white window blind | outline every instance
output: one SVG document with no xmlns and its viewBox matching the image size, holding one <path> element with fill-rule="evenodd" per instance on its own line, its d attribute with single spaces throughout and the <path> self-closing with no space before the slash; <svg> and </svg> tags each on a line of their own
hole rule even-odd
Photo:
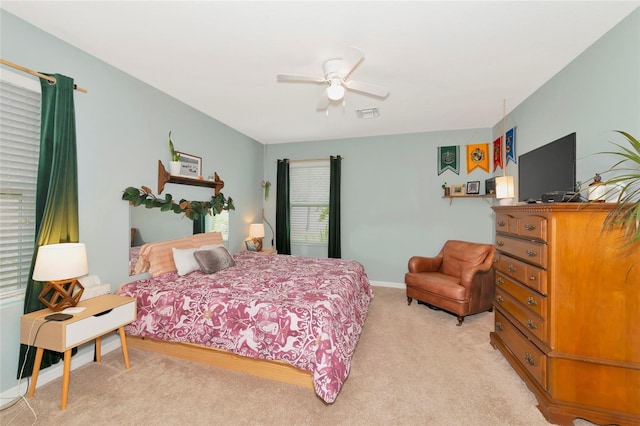
<svg viewBox="0 0 640 426">
<path fill-rule="evenodd" d="M 207 215 L 205 218 L 205 232 L 221 232 L 223 241 L 228 241 L 229 237 L 229 210 L 223 210 L 222 212 L 216 215 Z"/>
<path fill-rule="evenodd" d="M 0 296 L 7 296 L 23 291 L 27 283 L 34 248 L 35 232 L 35 196 L 39 150 L 41 97 L 39 89 L 32 81 L 22 85 L 20 78 L 7 78 L 13 74 L 3 72 L 0 76 Z"/>
<path fill-rule="evenodd" d="M 292 163 L 290 167 L 290 208 L 291 244 L 327 245 L 328 237 L 328 223 L 330 176 L 330 167 L 328 161 Z"/>
</svg>

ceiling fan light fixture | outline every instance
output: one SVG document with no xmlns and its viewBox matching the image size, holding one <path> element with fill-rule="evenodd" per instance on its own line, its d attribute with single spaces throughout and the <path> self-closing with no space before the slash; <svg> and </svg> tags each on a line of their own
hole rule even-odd
<svg viewBox="0 0 640 426">
<path fill-rule="evenodd" d="M 335 101 L 339 100 L 343 98 L 345 93 L 345 88 L 338 82 L 332 82 L 330 86 L 327 89 L 327 95 L 330 100 Z"/>
</svg>

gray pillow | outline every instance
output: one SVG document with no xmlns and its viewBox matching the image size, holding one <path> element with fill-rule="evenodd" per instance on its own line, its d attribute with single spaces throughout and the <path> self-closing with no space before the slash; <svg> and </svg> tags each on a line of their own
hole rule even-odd
<svg viewBox="0 0 640 426">
<path fill-rule="evenodd" d="M 225 247 L 221 246 L 210 250 L 203 250 L 195 251 L 193 254 L 202 271 L 208 274 L 212 274 L 219 271 L 232 266 L 235 266 L 235 261 L 231 255 Z"/>
</svg>

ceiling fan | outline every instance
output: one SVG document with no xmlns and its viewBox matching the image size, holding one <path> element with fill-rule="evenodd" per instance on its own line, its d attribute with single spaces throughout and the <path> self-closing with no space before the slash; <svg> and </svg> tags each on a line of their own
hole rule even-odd
<svg viewBox="0 0 640 426">
<path fill-rule="evenodd" d="M 385 98 L 389 95 L 389 90 L 383 86 L 347 79 L 363 59 L 365 52 L 359 48 L 352 47 L 350 52 L 343 58 L 336 58 L 330 59 L 325 62 L 323 67 L 324 73 L 323 77 L 281 74 L 277 75 L 277 82 L 306 82 L 329 85 L 325 91 L 326 96 L 320 99 L 316 110 L 327 110 L 331 102 L 342 100 L 345 94 L 345 90 L 349 90 L 376 97 Z"/>
</svg>

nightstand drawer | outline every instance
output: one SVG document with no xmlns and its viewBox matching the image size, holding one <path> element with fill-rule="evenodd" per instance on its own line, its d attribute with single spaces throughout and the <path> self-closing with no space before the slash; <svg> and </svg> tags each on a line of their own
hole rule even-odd
<svg viewBox="0 0 640 426">
<path fill-rule="evenodd" d="M 103 313 L 99 313 L 85 318 L 67 325 L 66 329 L 65 344 L 67 348 L 77 346 L 87 341 L 95 339 L 95 337 L 105 334 L 122 326 L 132 322 L 136 319 L 136 305 L 134 301 L 114 308 Z"/>
</svg>

